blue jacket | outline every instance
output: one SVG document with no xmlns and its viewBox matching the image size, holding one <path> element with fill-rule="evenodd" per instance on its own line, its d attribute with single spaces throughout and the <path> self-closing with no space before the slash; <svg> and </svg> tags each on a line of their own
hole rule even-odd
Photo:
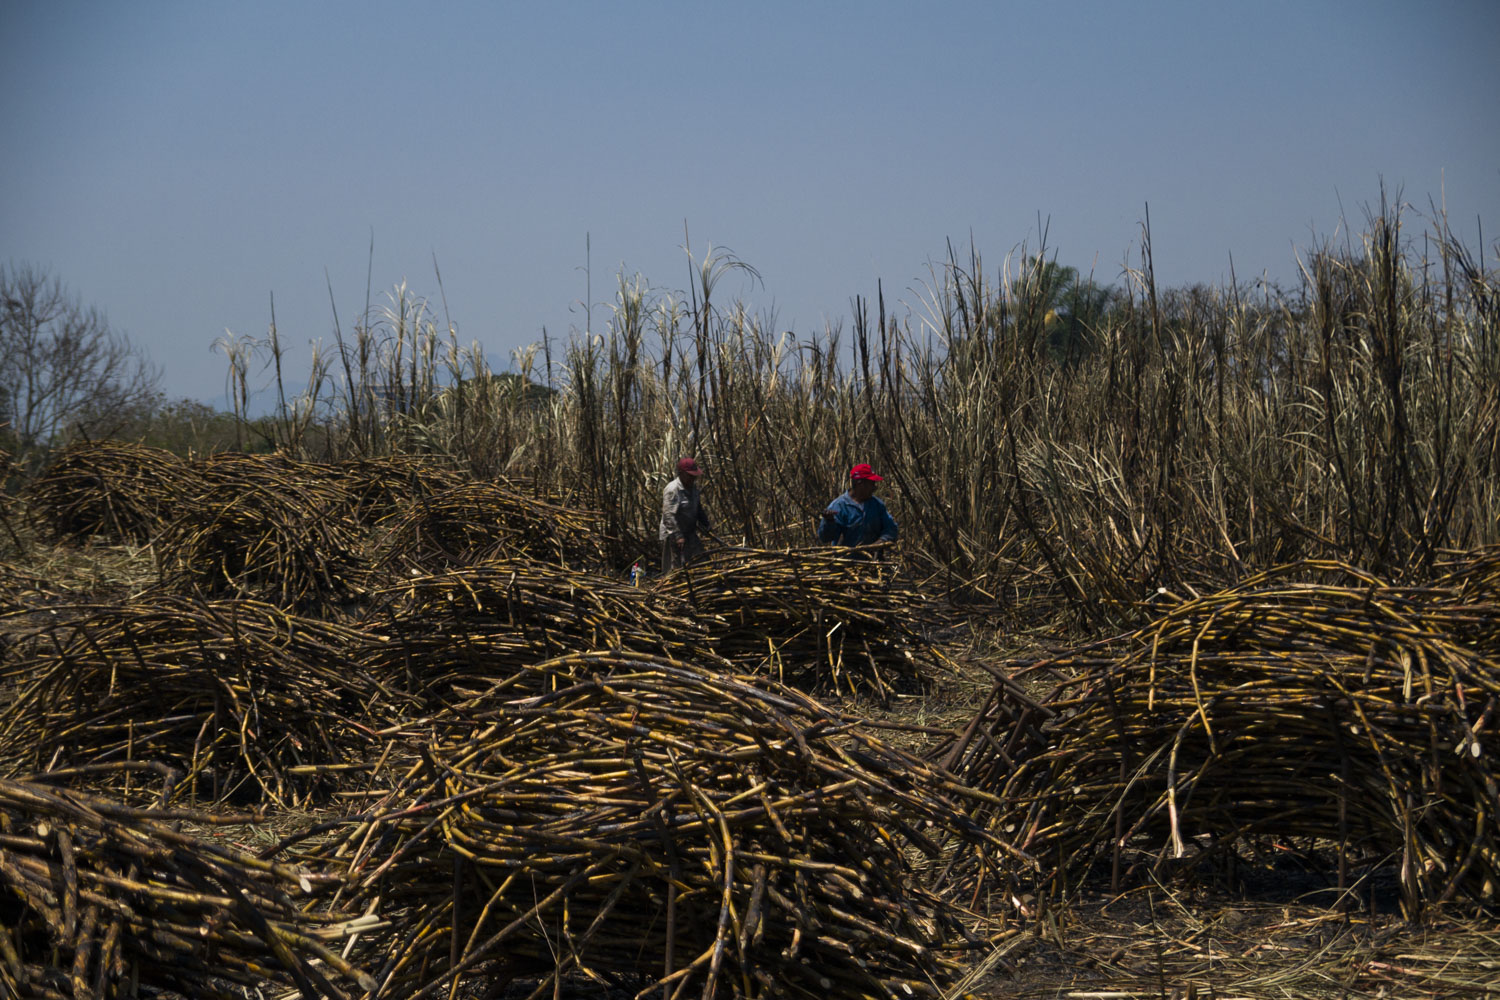
<svg viewBox="0 0 1500 1000">
<path fill-rule="evenodd" d="M 856 501 L 846 492 L 829 504 L 828 509 L 836 513 L 833 520 L 820 517 L 817 532 L 820 543 L 853 546 L 881 541 L 895 541 L 898 536 L 898 527 L 880 498 L 872 497 L 862 505 Z"/>
</svg>

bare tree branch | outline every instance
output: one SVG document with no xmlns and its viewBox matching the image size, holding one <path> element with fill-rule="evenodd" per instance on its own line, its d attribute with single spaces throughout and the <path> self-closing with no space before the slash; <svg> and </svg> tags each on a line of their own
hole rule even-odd
<svg viewBox="0 0 1500 1000">
<path fill-rule="evenodd" d="M 28 264 L 0 267 L 0 400 L 0 432 L 21 465 L 39 451 L 78 436 L 97 438 L 113 435 L 157 401 L 160 372 L 126 336 L 111 329 L 105 316 L 96 308 L 83 306 L 67 292 L 59 280 Z"/>
</svg>

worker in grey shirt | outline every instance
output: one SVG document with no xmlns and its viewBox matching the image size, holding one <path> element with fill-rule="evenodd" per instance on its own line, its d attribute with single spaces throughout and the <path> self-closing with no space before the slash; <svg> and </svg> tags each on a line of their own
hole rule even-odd
<svg viewBox="0 0 1500 1000">
<path fill-rule="evenodd" d="M 676 475 L 664 489 L 662 511 L 659 533 L 662 551 L 662 571 L 666 572 L 690 563 L 703 552 L 703 544 L 699 536 L 699 530 L 712 530 L 701 500 L 699 481 L 703 471 L 693 457 L 681 457 L 676 464 Z"/>
</svg>

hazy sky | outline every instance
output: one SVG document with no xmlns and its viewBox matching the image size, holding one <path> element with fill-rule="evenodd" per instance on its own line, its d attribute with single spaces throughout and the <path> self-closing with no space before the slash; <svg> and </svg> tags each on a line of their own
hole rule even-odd
<svg viewBox="0 0 1500 1000">
<path fill-rule="evenodd" d="M 801 335 L 849 321 L 851 298 L 883 288 L 894 309 L 913 308 L 948 243 L 977 246 L 992 277 L 1020 247 L 1037 248 L 1040 217 L 1057 258 L 1113 284 L 1137 251 L 1148 204 L 1159 281 L 1216 283 L 1263 274 L 1292 282 L 1296 251 L 1361 226 L 1384 186 L 1412 206 L 1407 233 L 1418 237 L 1443 198 L 1454 229 L 1475 250 L 1500 232 L 1500 1 L 1101 2 L 415 3 L 0 0 L 0 260 L 42 265 L 151 354 L 168 393 L 224 405 L 225 360 L 210 347 L 225 332 L 264 336 L 274 293 L 277 325 L 299 363 L 334 331 L 328 284 L 346 335 L 364 306 L 368 272 L 377 306 L 400 280 L 441 308 L 434 257 L 461 341 L 479 340 L 501 370 L 517 346 L 583 329 L 590 263 L 594 330 L 603 327 L 617 276 L 638 274 L 659 290 L 687 288 L 691 253 L 724 246 L 760 271 L 764 284 L 721 287 Z"/>
</svg>

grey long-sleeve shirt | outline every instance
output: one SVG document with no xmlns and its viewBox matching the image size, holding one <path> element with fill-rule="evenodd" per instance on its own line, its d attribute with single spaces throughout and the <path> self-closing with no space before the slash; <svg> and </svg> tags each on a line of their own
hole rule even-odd
<svg viewBox="0 0 1500 1000">
<path fill-rule="evenodd" d="M 663 494 L 662 514 L 659 531 L 660 541 L 695 535 L 700 528 L 707 529 L 711 527 L 702 505 L 700 489 L 696 484 L 686 486 L 681 478 L 675 477 L 667 484 Z"/>
</svg>

